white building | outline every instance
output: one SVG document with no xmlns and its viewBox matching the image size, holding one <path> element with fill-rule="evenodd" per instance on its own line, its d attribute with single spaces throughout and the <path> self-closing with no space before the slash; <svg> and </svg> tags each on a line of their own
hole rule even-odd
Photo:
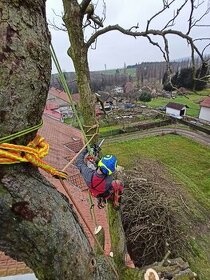
<svg viewBox="0 0 210 280">
<path fill-rule="evenodd" d="M 2 277 L 0 277 L 0 280 L 38 280 L 35 276 L 34 274 L 19 274 L 21 275 L 17 275 Z"/>
<path fill-rule="evenodd" d="M 203 120 L 208 121 L 210 122 L 210 97 L 208 97 L 204 99 L 200 104 L 200 108 L 199 119 Z"/>
<path fill-rule="evenodd" d="M 170 102 L 166 105 L 166 114 L 173 117 L 177 118 L 181 118 L 186 115 L 186 109 L 188 106 L 182 104 Z"/>
</svg>

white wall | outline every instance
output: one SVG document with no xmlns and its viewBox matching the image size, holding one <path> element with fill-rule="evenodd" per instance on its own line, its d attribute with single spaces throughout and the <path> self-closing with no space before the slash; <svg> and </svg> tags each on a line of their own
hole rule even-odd
<svg viewBox="0 0 210 280">
<path fill-rule="evenodd" d="M 22 275 L 17 275 L 4 277 L 0 277 L 0 280 L 37 280 L 37 279 L 34 274 L 26 274 Z"/>
<path fill-rule="evenodd" d="M 201 107 L 199 117 L 199 119 L 204 119 L 202 120 L 210 121 L 210 108 L 205 107 Z"/>
<path fill-rule="evenodd" d="M 180 116 L 180 110 L 178 110 L 171 108 L 166 107 L 166 114 L 177 116 Z"/>
</svg>

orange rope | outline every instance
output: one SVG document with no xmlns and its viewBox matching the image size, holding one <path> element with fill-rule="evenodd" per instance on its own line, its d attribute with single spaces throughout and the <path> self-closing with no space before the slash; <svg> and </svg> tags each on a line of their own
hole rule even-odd
<svg viewBox="0 0 210 280">
<path fill-rule="evenodd" d="M 49 150 L 49 145 L 45 140 L 44 138 L 38 135 L 30 142 L 29 142 L 27 146 L 4 143 L 0 144 L 0 164 L 12 164 L 24 162 L 28 162 L 40 168 L 53 175 L 65 179 L 67 178 L 67 174 L 64 172 L 60 171 L 48 164 L 42 160 L 40 159 L 42 158 L 48 154 Z"/>
</svg>

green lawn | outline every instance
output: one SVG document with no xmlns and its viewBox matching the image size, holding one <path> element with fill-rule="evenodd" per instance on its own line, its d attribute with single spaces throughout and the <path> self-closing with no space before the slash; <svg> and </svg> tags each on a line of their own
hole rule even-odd
<svg viewBox="0 0 210 280">
<path fill-rule="evenodd" d="M 136 77 L 136 68 L 126 68 L 124 71 L 124 68 L 118 69 L 120 68 L 116 68 L 116 69 L 103 70 L 99 71 L 97 71 L 106 75 L 114 75 L 116 74 L 116 70 L 118 70 L 120 74 L 124 74 L 124 73 L 131 76 Z"/>
<path fill-rule="evenodd" d="M 200 109 L 199 103 L 207 96 L 210 95 L 210 89 L 206 89 L 206 90 L 201 91 L 196 94 L 194 92 L 192 95 L 192 93 L 185 96 L 178 96 L 175 98 L 165 98 L 161 97 L 154 99 L 146 104 L 153 108 L 157 108 L 165 105 L 170 102 L 180 103 L 186 105 L 188 105 L 189 108 L 187 110 L 187 115 L 194 117 L 198 117 Z"/>
<path fill-rule="evenodd" d="M 210 165 L 209 161 L 210 157 L 210 149 L 189 139 L 176 135 L 163 135 L 165 136 L 148 137 L 137 140 L 113 143 L 104 143 L 103 148 L 103 153 L 114 153 L 118 158 L 119 164 L 127 168 L 134 166 L 135 160 L 139 158 L 149 158 L 157 160 L 165 165 L 174 178 L 175 181 L 182 184 L 189 192 L 191 197 L 190 208 L 192 219 L 198 222 L 198 229 L 200 228 L 199 223 L 204 225 L 209 223 L 210 211 Z M 210 260 L 210 235 L 207 230 L 206 232 L 201 234 L 199 230 L 196 233 L 192 232 L 189 242 L 191 250 L 187 258 L 191 266 L 198 274 L 201 280 L 210 280 L 210 270 L 209 266 Z M 197 206 L 194 206 L 194 199 L 195 199 Z"/>
<path fill-rule="evenodd" d="M 210 149 L 195 142 L 189 139 L 176 135 L 164 135 L 166 136 L 149 137 L 138 140 L 134 140 L 130 141 L 120 142 L 116 144 L 107 144 L 105 143 L 103 148 L 108 152 L 113 152 L 118 156 L 120 164 L 127 166 L 125 167 L 131 166 L 135 159 L 142 157 L 147 157 L 160 160 L 163 163 L 168 166 L 172 173 L 175 173 L 179 178 L 182 173 L 184 177 L 189 179 L 195 186 L 196 184 L 197 191 L 202 191 L 208 199 L 210 208 L 210 166 L 209 162 L 210 154 Z"/>
<path fill-rule="evenodd" d="M 170 98 L 166 98 L 160 97 L 156 99 L 152 99 L 152 101 L 148 102 L 148 105 L 153 108 L 156 108 L 167 105 L 170 102 L 180 103 L 184 105 L 186 105 L 190 108 L 187 108 L 187 115 L 194 117 L 198 117 L 200 108 L 199 103 L 205 97 L 201 96 L 194 95 L 190 95 L 186 97 L 182 96 L 178 96 L 174 99 Z"/>
</svg>

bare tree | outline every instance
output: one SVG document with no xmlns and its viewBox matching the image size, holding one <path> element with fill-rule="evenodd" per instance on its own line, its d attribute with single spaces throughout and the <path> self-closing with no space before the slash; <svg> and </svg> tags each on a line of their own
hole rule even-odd
<svg viewBox="0 0 210 280">
<path fill-rule="evenodd" d="M 91 17 L 88 18 L 89 22 L 94 21 L 93 32 L 89 39 L 85 40 L 84 36 L 85 28 L 90 25 L 84 24 L 86 20 L 87 9 L 91 5 L 91 0 L 76 1 L 70 0 L 63 0 L 64 10 L 63 20 L 69 36 L 70 46 L 68 53 L 73 61 L 77 78 L 78 87 L 81 97 L 83 115 L 86 121 L 85 125 L 89 127 L 97 124 L 94 111 L 90 109 L 94 107 L 93 95 L 91 93 L 88 62 L 87 57 L 88 49 L 96 43 L 99 36 L 111 31 L 118 31 L 126 35 L 135 37 L 143 37 L 147 38 L 149 42 L 160 50 L 167 64 L 168 73 L 170 78 L 171 73 L 170 64 L 170 60 L 169 37 L 172 35 L 184 39 L 191 49 L 191 54 L 192 64 L 195 65 L 195 56 L 199 56 L 202 63 L 204 63 L 204 52 L 205 48 L 201 51 L 196 44 L 198 38 L 193 38 L 191 35 L 193 29 L 202 27 L 201 23 L 203 19 L 209 12 L 209 6 L 208 1 L 197 2 L 196 0 L 186 0 L 183 2 L 174 10 L 174 6 L 175 0 L 167 1 L 163 1 L 162 9 L 159 11 L 148 20 L 144 28 L 140 27 L 139 24 L 126 29 L 116 24 L 103 27 L 105 16 L 100 19 L 97 15 L 98 23 Z M 181 31 L 176 29 L 176 21 L 178 21 L 182 10 L 188 8 L 188 19 L 186 28 L 186 32 Z M 152 24 L 154 20 L 168 12 L 169 10 L 173 11 L 171 19 L 164 23 L 162 27 L 158 29 L 151 28 Z M 195 13 L 200 7 L 206 5 L 207 5 L 205 11 L 201 14 L 199 18 L 195 18 Z M 154 36 L 162 38 L 162 43 L 154 40 Z M 202 40 L 210 41 L 210 38 L 202 38 Z"/>
</svg>

